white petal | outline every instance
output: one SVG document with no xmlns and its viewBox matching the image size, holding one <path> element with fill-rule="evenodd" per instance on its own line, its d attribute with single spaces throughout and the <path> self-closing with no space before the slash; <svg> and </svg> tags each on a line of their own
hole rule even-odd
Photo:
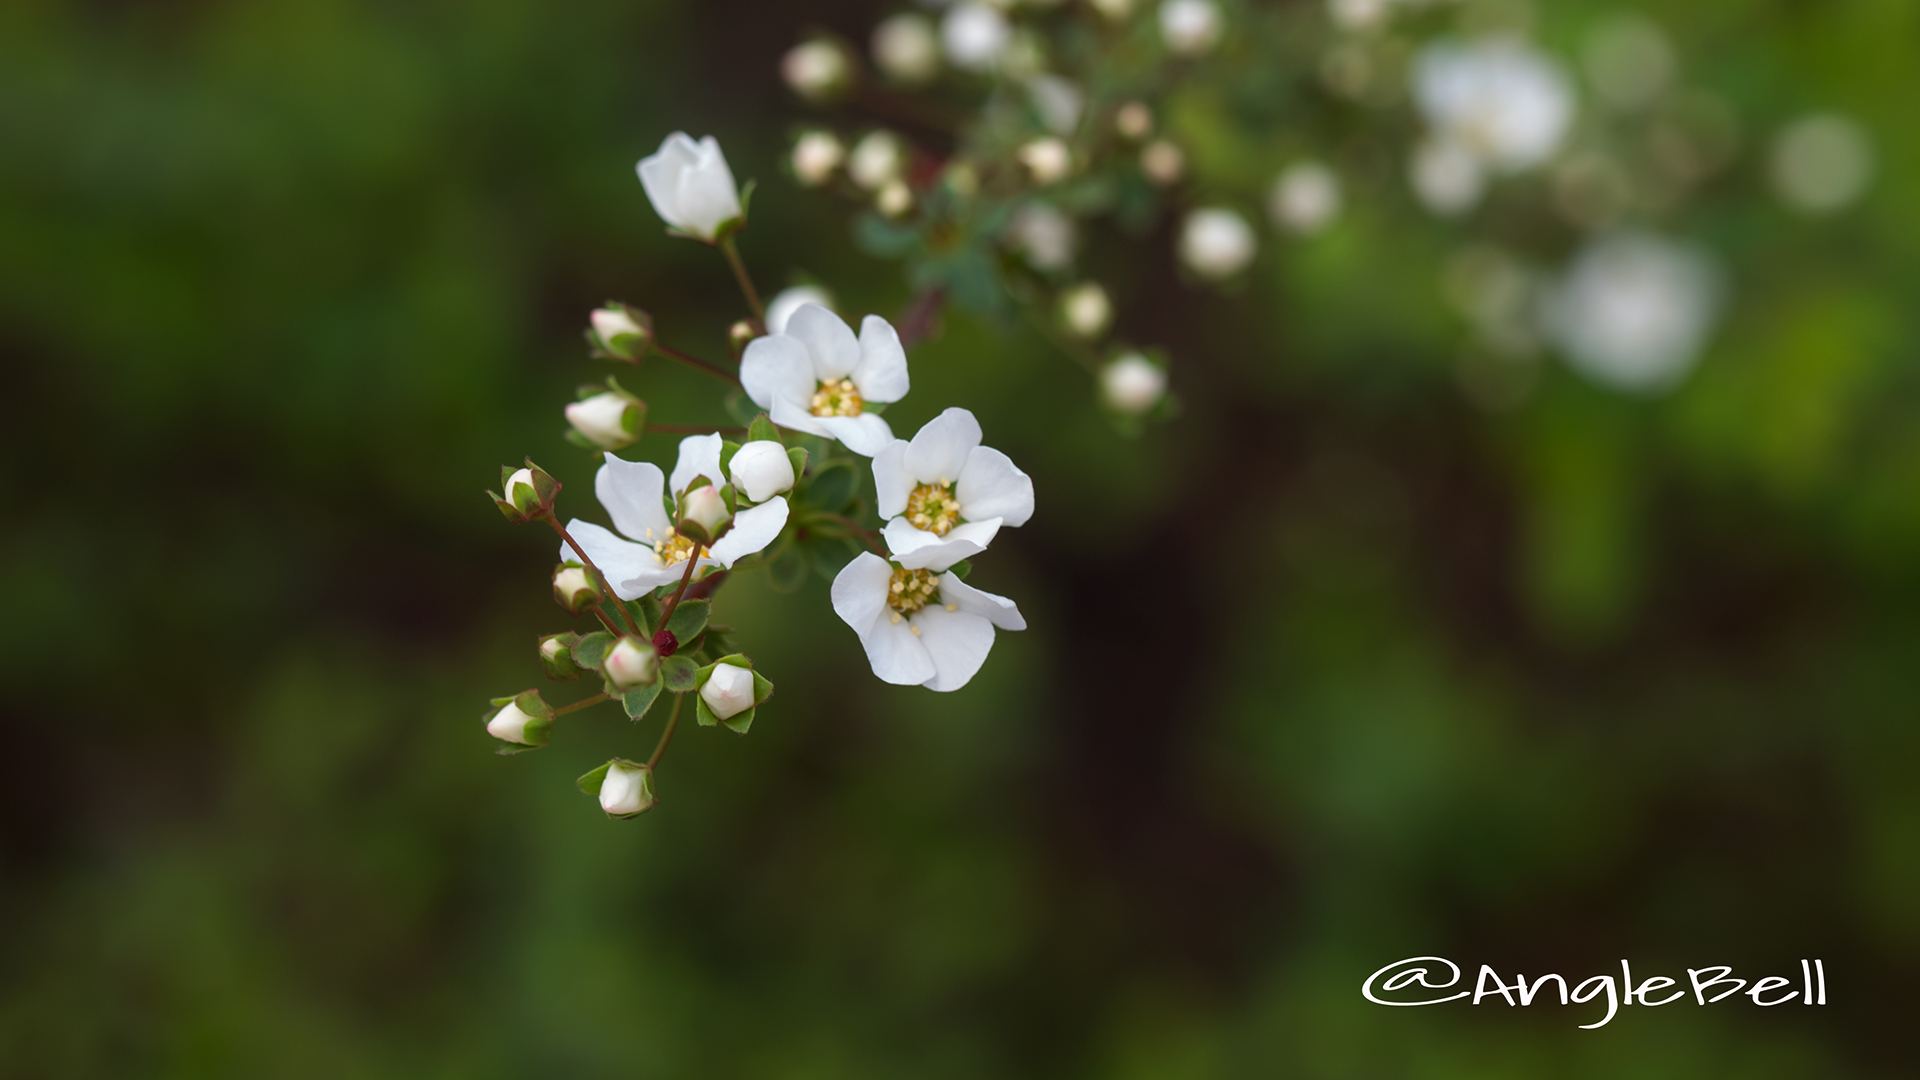
<svg viewBox="0 0 1920 1080">
<path fill-rule="evenodd" d="M 1031 516 L 1035 507 L 1031 478 L 1016 467 L 1003 452 L 982 446 L 973 449 L 959 475 L 955 493 L 960 504 L 962 516 L 971 522 L 998 516 L 1005 527 L 1021 527 Z"/>
<path fill-rule="evenodd" d="M 819 305 L 807 304 L 794 313 L 787 322 L 786 335 L 802 342 L 810 354 L 814 375 L 822 381 L 844 378 L 850 374 L 861 359 L 860 345 L 849 326 L 834 313 Z"/>
<path fill-rule="evenodd" d="M 882 403 L 897 402 L 909 392 L 909 379 L 906 354 L 895 329 L 884 318 L 869 314 L 863 321 L 859 341 L 860 359 L 850 375 L 864 400 Z"/>
<path fill-rule="evenodd" d="M 830 589 L 831 603 L 836 614 L 858 633 L 865 634 L 875 620 L 881 618 L 885 610 L 892 570 L 887 560 L 869 552 L 863 552 L 848 563 L 836 577 Z"/>
<path fill-rule="evenodd" d="M 826 438 L 833 438 L 832 433 L 819 418 L 815 417 L 807 409 L 784 398 L 776 398 L 770 410 L 770 418 L 777 426 Z"/>
<path fill-rule="evenodd" d="M 822 417 L 816 419 L 824 433 L 840 442 L 851 452 L 871 457 L 893 441 L 893 433 L 882 417 L 869 413 L 851 417 Z"/>
<path fill-rule="evenodd" d="M 961 611 L 949 612 L 943 608 L 929 607 L 911 617 L 910 622 L 919 631 L 918 640 L 932 660 L 936 673 L 921 684 L 940 693 L 956 690 L 967 684 L 983 664 L 992 646 L 995 634 L 992 624 L 981 616 Z"/>
<path fill-rule="evenodd" d="M 883 529 L 883 536 L 896 562 L 909 569 L 928 569 L 942 571 L 959 562 L 985 550 L 1001 525 L 998 519 L 963 524 L 940 536 L 914 527 L 903 517 L 895 517 Z"/>
<path fill-rule="evenodd" d="M 905 457 L 905 469 L 918 483 L 956 482 L 972 450 L 980 444 L 982 436 L 980 425 L 971 412 L 961 408 L 949 408 L 920 429 L 913 438 Z"/>
<path fill-rule="evenodd" d="M 695 478 L 702 476 L 718 486 L 724 486 L 726 479 L 721 469 L 720 458 L 723 440 L 717 432 L 707 435 L 686 437 L 681 441 L 677 461 L 668 483 L 668 492 L 682 493 Z"/>
<path fill-rule="evenodd" d="M 904 457 L 908 444 L 905 440 L 895 439 L 873 456 L 872 468 L 875 484 L 877 513 L 885 520 L 903 514 L 915 483 L 905 470 Z"/>
<path fill-rule="evenodd" d="M 646 194 L 656 211 L 669 225 L 685 229 L 685 220 L 679 209 L 679 192 L 682 177 L 698 158 L 698 146 L 683 132 L 675 132 L 664 139 L 659 150 L 638 163 L 637 172 Z"/>
<path fill-rule="evenodd" d="M 885 682 L 897 685 L 921 685 L 938 676 L 938 670 L 924 643 L 912 631 L 912 624 L 904 619 L 894 623 L 889 612 L 870 626 L 868 632 L 860 637 L 875 676 Z"/>
<path fill-rule="evenodd" d="M 999 628 L 1017 631 L 1026 629 L 1026 621 L 1012 600 L 971 587 L 950 571 L 940 577 L 940 599 L 944 605 L 955 605 L 959 610 L 983 617 Z"/>
<path fill-rule="evenodd" d="M 609 453 L 595 477 L 595 492 L 617 529 L 631 539 L 651 542 L 663 539 L 672 527 L 663 503 L 664 476 L 658 466 L 645 462 L 630 462 Z"/>
<path fill-rule="evenodd" d="M 712 240 L 721 225 L 741 216 L 741 207 L 734 179 L 715 137 L 707 136 L 698 145 L 698 156 L 693 166 L 682 173 L 679 179 L 679 201 L 677 209 L 683 220 L 683 229 Z"/>
<path fill-rule="evenodd" d="M 609 530 L 590 522 L 576 519 L 568 523 L 568 532 L 606 577 L 615 594 L 623 600 L 631 600 L 677 576 L 664 569 L 658 556 L 650 546 L 622 539 Z M 560 553 L 563 561 L 580 561 L 579 554 L 562 539 Z"/>
<path fill-rule="evenodd" d="M 742 358 L 740 376 L 743 388 L 751 400 L 763 409 L 773 410 L 776 401 L 787 401 L 804 409 L 818 383 L 806 347 L 797 339 L 780 334 L 755 338 L 748 345 Z"/>
<path fill-rule="evenodd" d="M 712 557 L 728 568 L 741 558 L 764 550 L 780 533 L 789 517 L 789 507 L 784 497 L 777 496 L 768 501 L 740 512 L 734 518 L 732 528 L 708 549 Z"/>
</svg>

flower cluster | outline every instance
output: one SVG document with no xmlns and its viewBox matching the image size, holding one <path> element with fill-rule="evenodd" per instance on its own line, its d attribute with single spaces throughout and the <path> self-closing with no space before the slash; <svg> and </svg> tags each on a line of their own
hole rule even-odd
<svg viewBox="0 0 1920 1080">
<path fill-rule="evenodd" d="M 1261 257 L 1260 209 L 1283 243 L 1304 243 L 1336 226 L 1356 198 L 1414 209 L 1462 233 L 1458 257 L 1438 275 L 1474 336 L 1469 358 L 1510 364 L 1550 347 L 1593 382 L 1625 392 L 1655 393 L 1680 383 L 1708 343 L 1727 292 L 1714 258 L 1681 235 L 1701 184 L 1726 172 L 1738 148 L 1732 113 L 1712 92 L 1684 85 L 1670 39 L 1646 17 L 1618 15 L 1593 23 L 1575 64 L 1532 42 L 1525 5 L 1441 4 L 1425 0 L 1328 0 L 1318 12 L 1215 0 L 1091 0 L 1083 6 L 1024 0 L 958 0 L 887 16 L 872 32 L 869 70 L 854 44 L 819 36 L 795 48 L 782 70 L 811 105 L 854 104 L 894 125 L 811 125 L 794 142 L 791 172 L 803 185 L 835 189 L 868 205 L 856 233 L 871 254 L 901 259 L 926 292 L 987 312 L 1022 305 L 1095 379 L 1103 405 L 1124 424 L 1171 414 L 1165 357 L 1117 337 L 1114 296 L 1078 268 L 1087 230 L 1102 225 L 1145 239 L 1165 220 L 1181 270 L 1193 284 L 1235 290 Z M 1860 128 L 1840 115 L 1817 115 L 1783 128 L 1766 167 L 1780 200 L 1805 213 L 1831 213 L 1857 200 L 1872 176 L 1872 145 Z M 1381 139 L 1331 135 L 1358 124 L 1388 135 L 1403 185 L 1378 185 Z M 1239 147 L 1212 170 L 1197 151 L 1227 133 Z M 1246 103 L 1191 124 L 1207 101 Z M 1264 184 L 1249 186 L 1250 163 L 1265 158 Z M 1534 228 L 1544 207 L 1558 224 Z"/>
<path fill-rule="evenodd" d="M 910 392 L 907 343 L 889 320 L 868 314 L 856 334 L 818 286 L 789 289 L 763 306 L 734 242 L 745 224 L 750 192 L 740 191 L 717 141 L 675 133 L 637 167 L 645 193 L 671 233 L 714 246 L 730 263 L 750 312 L 726 332 L 738 372 L 662 342 L 649 312 L 614 301 L 590 314 L 586 336 L 593 355 L 640 372 L 654 355 L 693 367 L 726 385 L 724 405 L 743 423 L 735 429 L 653 423 L 646 402 L 611 375 L 564 409 L 569 439 L 599 457 L 593 490 L 610 526 L 558 514 L 559 481 L 533 463 L 502 470 L 501 492 L 489 493 L 509 522 L 548 524 L 560 539 L 551 585 L 556 604 L 598 627 L 543 635 L 537 653 L 549 680 L 600 679 L 600 693 L 555 708 L 536 689 L 494 700 L 484 724 L 504 755 L 545 747 L 560 716 L 615 700 L 632 721 L 648 716 L 665 693 L 672 701 L 658 743 L 645 761 L 614 758 L 581 777 L 578 785 L 614 817 L 633 817 L 657 804 L 654 776 L 689 699 L 699 724 L 746 734 L 774 685 L 734 643 L 735 630 L 710 621 L 711 600 L 731 574 L 763 570 L 777 589 L 790 590 L 815 571 L 831 580 L 832 610 L 855 631 L 875 674 L 885 682 L 957 691 L 980 670 L 999 630 L 1025 629 L 1014 602 L 966 584 L 971 558 L 985 551 L 1002 529 L 1024 525 L 1034 510 L 1032 481 L 1002 452 L 982 445 L 981 426 L 969 411 L 950 407 L 908 440 L 897 438 L 881 412 Z M 620 456 L 652 432 L 687 430 L 670 471 L 650 461 Z M 834 75 L 832 53 L 790 56 L 789 74 L 806 80 Z M 878 523 L 859 520 L 869 505 L 879 510 Z"/>
</svg>

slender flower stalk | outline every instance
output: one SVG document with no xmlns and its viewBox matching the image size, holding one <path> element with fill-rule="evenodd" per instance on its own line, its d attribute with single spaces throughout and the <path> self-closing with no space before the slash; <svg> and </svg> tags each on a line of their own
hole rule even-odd
<svg viewBox="0 0 1920 1080">
<path fill-rule="evenodd" d="M 662 758 L 673 736 L 686 695 L 675 695 L 674 703 L 667 723 L 647 763 L 648 770 L 656 767 Z"/>
<path fill-rule="evenodd" d="M 726 257 L 745 298 L 754 314 L 756 320 L 764 327 L 765 317 L 765 308 L 746 268 L 738 253 L 734 240 L 729 236 L 721 241 L 719 245 Z"/>
<path fill-rule="evenodd" d="M 738 377 L 715 364 L 700 359 L 678 349 L 656 342 L 654 347 L 664 355 L 685 365 L 712 375 L 736 386 L 741 385 Z"/>
<path fill-rule="evenodd" d="M 556 717 L 573 712 L 610 700 L 611 695 L 604 692 L 589 697 L 554 709 L 554 713 Z"/>
</svg>

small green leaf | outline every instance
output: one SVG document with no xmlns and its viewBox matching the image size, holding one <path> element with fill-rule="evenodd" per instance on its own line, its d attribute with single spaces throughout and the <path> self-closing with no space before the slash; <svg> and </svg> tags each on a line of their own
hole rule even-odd
<svg viewBox="0 0 1920 1080">
<path fill-rule="evenodd" d="M 755 707 L 769 699 L 774 691 L 774 684 L 763 676 L 756 670 L 753 674 L 755 690 Z"/>
<path fill-rule="evenodd" d="M 723 441 L 720 456 L 720 470 L 723 476 L 730 475 L 730 464 L 734 457 L 740 449 L 740 445 L 729 441 Z"/>
<path fill-rule="evenodd" d="M 716 726 L 719 721 L 702 698 L 695 694 L 696 719 L 699 726 L 704 727 Z"/>
<path fill-rule="evenodd" d="M 841 512 L 852 495 L 859 477 L 851 464 L 843 461 L 829 462 L 808 479 L 805 494 L 805 501 L 808 505 L 831 512 Z"/>
<path fill-rule="evenodd" d="M 710 612 L 710 603 L 705 600 L 685 600 L 677 607 L 665 628 L 673 634 L 676 640 L 683 643 L 691 642 L 706 626 Z"/>
<path fill-rule="evenodd" d="M 610 760 L 578 778 L 576 784 L 579 790 L 586 794 L 597 798 L 606 775 L 613 763 Z"/>
<path fill-rule="evenodd" d="M 803 447 L 795 447 L 787 448 L 787 454 L 796 480 L 804 475 L 809 456 L 808 451 Z"/>
<path fill-rule="evenodd" d="M 677 654 L 660 661 L 660 682 L 670 691 L 677 694 L 694 690 L 697 684 L 698 667 L 691 658 Z"/>
<path fill-rule="evenodd" d="M 747 441 L 771 441 L 784 444 L 778 430 L 766 413 L 761 412 L 748 424 Z"/>
<path fill-rule="evenodd" d="M 642 718 L 658 698 L 662 688 L 661 680 L 651 683 L 624 694 L 621 699 L 623 707 L 630 719 L 636 721 Z"/>
<path fill-rule="evenodd" d="M 950 572 L 954 573 L 956 577 L 963 580 L 971 573 L 971 564 L 969 560 L 964 560 L 949 567 Z"/>
<path fill-rule="evenodd" d="M 605 631 L 596 631 L 582 636 L 572 649 L 572 655 L 575 663 L 583 668 L 598 670 L 616 640 L 613 635 Z"/>
<path fill-rule="evenodd" d="M 659 625 L 662 610 L 657 596 L 657 592 L 670 590 L 676 587 L 673 583 L 661 587 L 653 593 L 643 595 L 637 602 L 642 626 L 650 636 L 653 628 Z"/>
</svg>

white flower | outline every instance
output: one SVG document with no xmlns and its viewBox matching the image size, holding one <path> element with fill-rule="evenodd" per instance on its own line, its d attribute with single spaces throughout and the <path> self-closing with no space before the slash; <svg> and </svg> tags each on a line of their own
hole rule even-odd
<svg viewBox="0 0 1920 1080">
<path fill-rule="evenodd" d="M 765 325 L 768 332 L 775 334 L 784 332 L 788 322 L 793 314 L 806 304 L 814 304 L 830 310 L 834 307 L 831 294 L 824 288 L 812 285 L 791 286 L 774 295 L 766 306 Z"/>
<path fill-rule="evenodd" d="M 889 17 L 878 24 L 872 38 L 872 51 L 877 67 L 891 78 L 909 84 L 925 82 L 936 74 L 939 68 L 939 45 L 934 27 L 927 17 L 911 13 L 903 13 Z"/>
<path fill-rule="evenodd" d="M 875 207 L 884 215 L 890 218 L 899 218 L 913 208 L 913 193 L 905 182 L 899 179 L 887 181 L 875 197 Z"/>
<path fill-rule="evenodd" d="M 644 766 L 630 766 L 616 761 L 610 763 L 601 784 L 598 797 L 601 808 L 609 815 L 622 817 L 635 815 L 649 809 L 656 803 L 651 784 L 651 770 Z"/>
<path fill-rule="evenodd" d="M 1427 140 L 1417 148 L 1410 167 L 1410 176 L 1417 198 L 1433 213 L 1452 217 L 1471 208 L 1480 200 L 1485 188 L 1485 175 L 1478 159 L 1461 145 L 1447 140 Z"/>
<path fill-rule="evenodd" d="M 1017 150 L 1017 157 L 1028 169 L 1037 185 L 1050 185 L 1066 178 L 1072 168 L 1072 157 L 1069 149 L 1064 141 L 1054 136 L 1028 141 Z"/>
<path fill-rule="evenodd" d="M 699 689 L 699 695 L 716 719 L 724 721 L 754 706 L 755 691 L 753 675 L 750 669 L 727 663 L 715 664 L 707 680 Z"/>
<path fill-rule="evenodd" d="M 975 72 L 985 72 L 996 66 L 1004 56 L 1011 41 L 1011 29 L 1003 15 L 992 7 L 972 0 L 964 0 L 951 8 L 943 19 L 941 30 L 942 43 L 949 61 L 962 69 Z"/>
<path fill-rule="evenodd" d="M 489 719 L 486 726 L 489 735 L 502 741 L 524 745 L 536 745 L 526 736 L 525 729 L 529 723 L 535 722 L 536 718 L 523 711 L 514 702 L 509 702 Z"/>
<path fill-rule="evenodd" d="M 1062 320 L 1071 333 L 1079 337 L 1093 339 L 1104 333 L 1112 321 L 1113 307 L 1107 292 L 1098 283 L 1087 282 L 1069 288 L 1061 294 L 1060 303 Z"/>
<path fill-rule="evenodd" d="M 1212 48 L 1220 39 L 1223 28 L 1223 19 L 1219 6 L 1212 0 L 1166 0 L 1159 9 L 1159 19 L 1162 38 L 1170 50 L 1179 54 L 1196 55 Z"/>
<path fill-rule="evenodd" d="M 1577 370 L 1603 385 L 1626 391 L 1654 393 L 1674 387 L 1690 371 L 1716 320 L 1721 290 L 1714 264 L 1696 249 L 1643 233 L 1622 233 L 1598 239 L 1581 251 L 1545 303 L 1543 328 Z"/>
<path fill-rule="evenodd" d="M 905 352 L 893 327 L 877 315 L 865 317 L 858 340 L 845 322 L 824 307 L 807 303 L 792 315 L 781 332 L 757 338 L 748 345 L 741 363 L 741 381 L 747 395 L 781 427 L 835 439 L 856 453 L 869 457 L 893 439 L 885 420 L 865 410 L 866 402 L 887 403 L 899 401 L 910 389 Z"/>
<path fill-rule="evenodd" d="M 1074 83 L 1057 75 L 1041 74 L 1028 80 L 1027 89 L 1035 111 L 1049 130 L 1060 136 L 1071 135 L 1078 126 L 1085 106 L 1085 96 Z"/>
<path fill-rule="evenodd" d="M 661 218 L 674 228 L 696 238 L 712 243 L 724 226 L 741 218 L 743 213 L 736 184 L 717 140 L 708 135 L 697 143 L 685 134 L 677 131 L 664 140 L 658 152 L 638 162 L 637 171 L 648 198 Z"/>
<path fill-rule="evenodd" d="M 816 39 L 795 46 L 786 53 L 781 62 L 781 76 L 796 93 L 810 100 L 820 100 L 830 97 L 848 85 L 851 73 L 850 65 L 839 47 L 831 41 Z"/>
<path fill-rule="evenodd" d="M 602 659 L 602 670 L 614 688 L 623 692 L 653 683 L 657 677 L 658 655 L 656 648 L 651 643 L 629 635 L 621 637 Z"/>
<path fill-rule="evenodd" d="M 1141 415 L 1153 409 L 1164 397 L 1167 385 L 1167 375 L 1164 369 L 1138 352 L 1124 354 L 1109 363 L 1100 371 L 1099 380 L 1103 399 L 1111 410 L 1126 415 Z"/>
<path fill-rule="evenodd" d="M 1342 196 L 1338 177 L 1331 168 L 1317 161 L 1305 161 L 1289 166 L 1275 180 L 1269 197 L 1269 210 L 1275 222 L 1302 235 L 1318 232 L 1338 216 L 1342 207 Z"/>
<path fill-rule="evenodd" d="M 1115 112 L 1114 121 L 1116 131 L 1125 138 L 1137 140 L 1146 137 L 1153 129 L 1153 114 L 1147 105 L 1138 101 L 1129 101 L 1120 106 Z"/>
<path fill-rule="evenodd" d="M 848 174 L 855 184 L 868 191 L 876 191 L 899 177 L 904 167 L 905 149 L 898 136 L 886 130 L 876 130 L 866 135 L 856 143 L 848 159 Z"/>
<path fill-rule="evenodd" d="M 1256 249 L 1256 238 L 1245 218 L 1235 211 L 1218 207 L 1195 210 L 1189 214 L 1182 228 L 1179 249 L 1183 261 L 1194 271 L 1204 277 L 1216 280 L 1227 278 L 1244 269 L 1253 259 Z"/>
<path fill-rule="evenodd" d="M 636 441 L 639 417 L 629 413 L 639 407 L 636 401 L 620 393 L 607 391 L 567 405 L 563 411 L 569 424 L 585 438 L 603 449 L 620 449 Z"/>
<path fill-rule="evenodd" d="M 1008 238 L 1032 266 L 1043 271 L 1059 271 L 1072 266 L 1077 233 L 1073 221 L 1057 208 L 1045 203 L 1028 203 L 1017 211 L 1008 226 Z"/>
<path fill-rule="evenodd" d="M 1813 214 L 1831 213 L 1852 204 L 1865 192 L 1873 172 L 1873 146 L 1867 134 L 1857 122 L 1838 114 L 1819 114 L 1798 119 L 1775 138 L 1770 155 L 1770 178 L 1779 197 L 1794 209 Z"/>
<path fill-rule="evenodd" d="M 656 464 L 628 461 L 609 455 L 595 477 L 595 492 L 622 537 L 599 525 L 577 519 L 568 522 L 568 531 L 603 573 L 614 593 L 623 600 L 632 600 L 660 586 L 679 582 L 686 570 L 682 563 L 696 552 L 693 541 L 676 533 L 665 506 L 666 479 Z M 779 496 L 739 512 L 728 532 L 697 556 L 696 576 L 712 566 L 727 567 L 769 545 L 785 526 L 789 508 L 784 498 Z M 721 438 L 716 434 L 684 438 L 673 476 L 673 491 L 682 492 L 698 475 L 713 480 L 720 476 L 719 458 Z M 561 561 L 578 560 L 578 556 L 562 541 Z"/>
<path fill-rule="evenodd" d="M 760 503 L 791 489 L 796 480 L 791 458 L 783 444 L 770 440 L 754 440 L 742 445 L 728 464 L 731 478 L 737 490 L 750 502 Z"/>
<path fill-rule="evenodd" d="M 950 408 L 921 428 L 911 441 L 896 440 L 873 456 L 876 508 L 888 522 L 882 533 L 894 558 L 908 569 L 942 570 L 985 549 L 1001 527 L 1020 527 L 1031 517 L 1034 507 L 1032 482 L 1004 453 L 980 445 L 982 434 L 976 418 L 966 409 Z"/>
<path fill-rule="evenodd" d="M 846 150 L 840 139 L 832 133 L 824 130 L 810 130 L 800 136 L 793 148 L 791 162 L 796 178 L 805 186 L 815 187 L 825 183 L 846 158 Z"/>
<path fill-rule="evenodd" d="M 1025 630 L 1025 620 L 1011 600 L 969 587 L 951 571 L 942 574 L 899 567 L 871 553 L 863 553 L 850 562 L 834 580 L 830 593 L 835 613 L 858 634 L 876 677 L 895 685 L 921 685 L 937 691 L 952 691 L 963 687 L 981 667 L 994 642 L 994 628 Z"/>
<path fill-rule="evenodd" d="M 1472 43 L 1441 43 L 1424 47 L 1415 60 L 1411 77 L 1414 98 L 1437 138 L 1462 148 L 1491 170 L 1510 173 L 1526 169 L 1551 157 L 1559 148 L 1574 118 L 1574 89 L 1559 65 L 1546 55 L 1515 39 L 1495 38 Z"/>
<path fill-rule="evenodd" d="M 1150 181 L 1160 186 L 1168 186 L 1178 181 L 1184 174 L 1185 158 L 1180 148 L 1169 140 L 1157 139 L 1143 148 L 1140 159 L 1142 171 Z"/>
<path fill-rule="evenodd" d="M 1370 29 L 1384 23 L 1394 0 L 1329 0 L 1329 13 L 1333 21 L 1343 29 L 1356 30 Z"/>
</svg>

